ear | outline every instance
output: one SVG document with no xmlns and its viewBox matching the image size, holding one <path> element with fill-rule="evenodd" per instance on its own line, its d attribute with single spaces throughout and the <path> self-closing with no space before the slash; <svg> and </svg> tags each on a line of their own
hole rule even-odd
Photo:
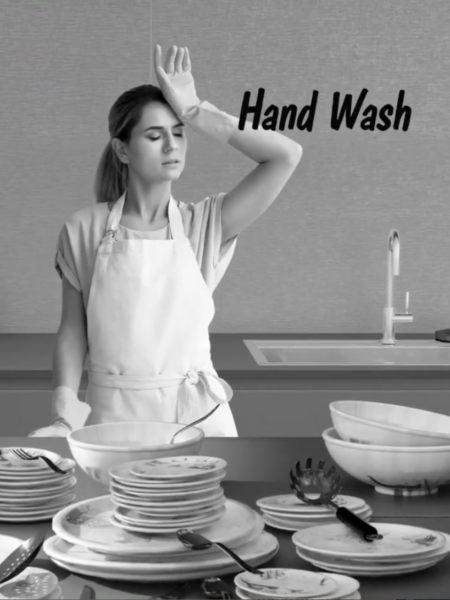
<svg viewBox="0 0 450 600">
<path fill-rule="evenodd" d="M 111 143 L 113 150 L 118 158 L 122 163 L 128 164 L 129 160 L 126 154 L 126 152 L 123 143 L 117 138 L 113 138 L 111 142 Z"/>
</svg>

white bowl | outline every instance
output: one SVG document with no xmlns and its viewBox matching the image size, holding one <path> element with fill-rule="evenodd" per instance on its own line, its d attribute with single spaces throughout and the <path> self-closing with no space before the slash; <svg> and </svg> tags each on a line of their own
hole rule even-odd
<svg viewBox="0 0 450 600">
<path fill-rule="evenodd" d="M 343 400 L 330 403 L 330 411 L 333 424 L 342 439 L 356 442 L 392 446 L 428 446 L 450 445 L 450 416 L 405 406 L 383 403 L 352 400 Z"/>
<path fill-rule="evenodd" d="M 357 479 L 375 487 L 376 491 L 387 494 L 404 495 L 424 495 L 435 493 L 438 487 L 450 483 L 450 445 L 444 446 L 422 447 L 400 447 L 362 444 L 346 441 L 341 439 L 334 428 L 330 428 L 321 433 L 327 449 L 335 463 L 349 474 Z"/>
<path fill-rule="evenodd" d="M 109 468 L 127 462 L 172 456 L 198 455 L 201 447 L 204 436 L 203 430 L 193 427 L 179 434 L 175 439 L 174 445 L 169 443 L 174 433 L 182 428 L 182 424 L 161 422 L 115 422 L 88 426 L 72 431 L 67 438 L 70 450 L 75 460 L 85 473 L 97 481 L 109 486 Z"/>
</svg>

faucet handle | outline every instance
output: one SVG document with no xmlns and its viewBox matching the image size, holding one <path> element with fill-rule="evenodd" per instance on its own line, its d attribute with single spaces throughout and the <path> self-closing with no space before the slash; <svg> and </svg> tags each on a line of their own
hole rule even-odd
<svg viewBox="0 0 450 600">
<path fill-rule="evenodd" d="M 406 292 L 406 303 L 405 314 L 410 314 L 408 313 L 409 303 L 409 292 Z"/>
</svg>

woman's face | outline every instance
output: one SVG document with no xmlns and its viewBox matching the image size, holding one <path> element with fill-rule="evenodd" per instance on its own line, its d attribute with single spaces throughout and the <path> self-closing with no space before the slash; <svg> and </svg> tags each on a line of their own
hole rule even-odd
<svg viewBox="0 0 450 600">
<path fill-rule="evenodd" d="M 178 179 L 184 169 L 187 140 L 184 130 L 185 128 L 170 107 L 158 102 L 154 102 L 144 107 L 140 123 L 133 129 L 131 139 L 125 150 L 127 158 L 128 167 L 137 177 L 145 182 L 153 182 L 170 181 Z M 164 164 L 173 159 L 179 162 L 170 165 Z"/>
</svg>

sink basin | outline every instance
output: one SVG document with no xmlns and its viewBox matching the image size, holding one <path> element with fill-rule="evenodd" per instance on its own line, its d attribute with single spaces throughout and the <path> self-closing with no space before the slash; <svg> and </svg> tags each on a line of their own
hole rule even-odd
<svg viewBox="0 0 450 600">
<path fill-rule="evenodd" d="M 450 344 L 445 343 L 434 340 L 397 340 L 396 345 L 382 345 L 379 340 L 243 340 L 257 364 L 261 366 L 305 366 L 309 365 L 360 366 L 410 365 L 423 366 L 450 366 Z"/>
</svg>

